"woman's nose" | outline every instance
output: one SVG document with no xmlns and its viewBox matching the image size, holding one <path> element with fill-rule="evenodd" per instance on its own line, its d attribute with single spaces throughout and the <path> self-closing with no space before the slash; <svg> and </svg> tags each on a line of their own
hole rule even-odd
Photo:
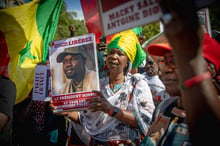
<svg viewBox="0 0 220 146">
<path fill-rule="evenodd" d="M 173 69 L 170 65 L 165 65 L 162 70 L 164 73 L 173 72 L 174 71 L 174 67 Z"/>
</svg>

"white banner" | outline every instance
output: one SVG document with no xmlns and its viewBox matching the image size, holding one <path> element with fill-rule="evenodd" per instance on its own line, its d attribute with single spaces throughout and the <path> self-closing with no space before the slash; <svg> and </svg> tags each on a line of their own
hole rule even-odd
<svg viewBox="0 0 220 146">
<path fill-rule="evenodd" d="M 51 86 L 50 82 L 51 84 L 50 75 L 50 70 L 49 66 L 43 65 L 37 65 L 35 69 L 34 78 L 34 83 L 33 87 L 32 100 L 46 101 L 49 96 L 50 98 L 51 94 Z"/>
<path fill-rule="evenodd" d="M 127 29 L 132 28 L 146 24 L 152 23 L 158 21 L 162 15 L 160 7 L 158 3 L 158 0 L 125 0 L 121 1 L 117 0 L 98 0 L 99 11 L 101 22 L 102 30 L 103 35 L 107 36 Z"/>
</svg>

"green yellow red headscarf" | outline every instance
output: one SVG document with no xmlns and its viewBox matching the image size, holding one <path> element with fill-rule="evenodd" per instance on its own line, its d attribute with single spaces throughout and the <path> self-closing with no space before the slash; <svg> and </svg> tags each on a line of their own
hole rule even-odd
<svg viewBox="0 0 220 146">
<path fill-rule="evenodd" d="M 141 47 L 137 37 L 135 33 L 131 30 L 128 30 L 121 32 L 114 35 L 111 40 L 109 44 L 108 43 L 107 51 L 110 52 L 108 51 L 112 48 L 116 48 L 122 50 L 127 56 L 130 61 L 131 61 L 132 65 L 133 68 L 137 68 L 146 58 L 146 54 Z"/>
</svg>

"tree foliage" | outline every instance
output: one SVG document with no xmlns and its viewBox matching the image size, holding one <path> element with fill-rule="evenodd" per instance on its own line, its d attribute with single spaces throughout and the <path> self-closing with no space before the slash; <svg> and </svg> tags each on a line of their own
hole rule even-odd
<svg viewBox="0 0 220 146">
<path fill-rule="evenodd" d="M 73 11 L 72 12 L 68 12 L 67 9 L 65 2 L 64 1 L 60 15 L 58 24 L 54 40 L 64 39 L 70 37 L 69 25 L 73 25 L 75 28 L 75 36 L 78 36 L 89 33 L 88 32 L 85 23 L 85 21 L 83 20 L 76 19 L 77 15 L 77 13 Z M 160 22 L 155 22 L 155 23 L 143 25 L 142 27 L 143 29 L 143 34 L 146 38 L 146 41 L 160 32 Z M 211 25 L 212 30 L 215 30 L 220 31 L 220 9 L 217 7 L 211 7 L 213 8 L 209 8 L 210 17 Z"/>
<path fill-rule="evenodd" d="M 72 25 L 75 27 L 75 36 L 78 36 L 89 33 L 88 32 L 85 23 L 85 21 L 83 20 L 76 19 L 77 15 L 77 13 L 73 11 L 72 12 L 68 12 L 67 9 L 65 2 L 64 1 L 60 14 L 57 29 L 54 38 L 54 40 L 58 40 L 63 39 L 70 37 L 70 35 L 69 26 Z"/>
<path fill-rule="evenodd" d="M 160 23 L 158 22 L 154 22 L 156 23 L 149 24 L 142 26 L 142 30 L 143 34 L 146 38 L 146 40 L 147 40 L 154 36 L 160 32 Z"/>
<path fill-rule="evenodd" d="M 210 7 L 209 10 L 210 19 L 211 27 L 212 30 L 220 31 L 220 8 L 216 6 L 217 7 Z M 145 35 L 146 39 L 147 40 L 154 36 L 160 32 L 160 22 L 154 22 L 156 23 L 148 24 L 143 26 L 143 35 Z"/>
<path fill-rule="evenodd" d="M 214 30 L 220 31 L 220 20 L 219 22 L 220 18 L 220 8 L 218 7 L 212 7 L 209 9 L 210 19 L 211 25 L 211 29 Z"/>
</svg>

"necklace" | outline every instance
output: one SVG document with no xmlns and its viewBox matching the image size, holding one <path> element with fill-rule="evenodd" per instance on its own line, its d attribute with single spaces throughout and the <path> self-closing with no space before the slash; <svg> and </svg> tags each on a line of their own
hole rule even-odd
<svg viewBox="0 0 220 146">
<path fill-rule="evenodd" d="M 124 77 L 120 78 L 116 80 L 111 81 L 109 78 L 110 82 L 109 80 L 109 86 L 113 93 L 115 93 L 120 90 L 121 87 L 124 81 Z"/>
<path fill-rule="evenodd" d="M 109 83 L 114 84 L 119 84 L 123 82 L 124 82 L 124 78 L 126 77 L 122 76 L 121 78 L 117 79 L 113 79 L 109 78 Z"/>
<path fill-rule="evenodd" d="M 115 93 L 120 90 L 121 87 L 123 83 L 119 83 L 121 84 L 112 84 L 114 85 L 110 84 L 109 83 L 110 89 L 111 89 L 113 93 Z"/>
</svg>

